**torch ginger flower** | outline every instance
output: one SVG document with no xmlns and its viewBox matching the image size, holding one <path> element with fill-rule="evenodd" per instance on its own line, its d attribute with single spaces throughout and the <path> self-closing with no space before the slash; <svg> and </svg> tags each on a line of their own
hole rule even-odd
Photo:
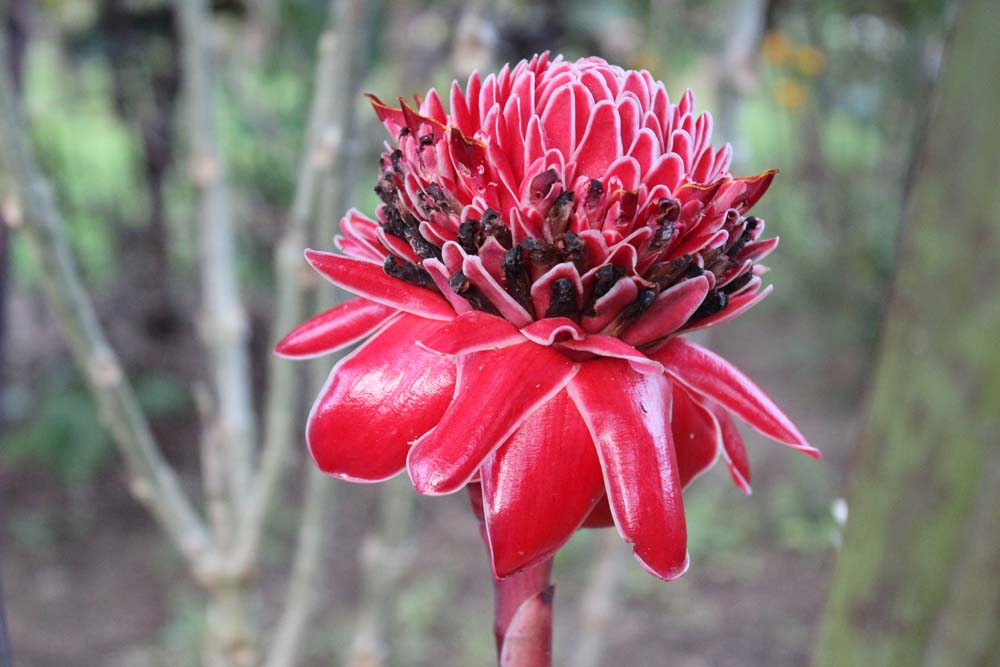
<svg viewBox="0 0 1000 667">
<path fill-rule="evenodd" d="M 764 299 L 759 261 L 776 247 L 777 238 L 763 240 L 764 221 L 746 214 L 770 186 L 775 171 L 738 179 L 729 174 L 731 147 L 712 148 L 710 114 L 695 115 L 690 91 L 676 105 L 649 72 L 626 71 L 593 57 L 570 63 L 546 54 L 451 88 L 449 113 L 434 89 L 414 108 L 402 99 L 398 109 L 370 96 L 375 111 L 396 142 L 381 157 L 376 221 L 353 209 L 341 220 L 340 255 L 310 250 L 305 254 L 316 271 L 357 297 L 299 326 L 278 345 L 277 352 L 290 357 L 314 356 L 366 341 L 337 364 L 308 416 L 307 441 L 318 467 L 334 477 L 355 482 L 383 481 L 406 469 L 418 493 L 444 495 L 466 488 L 478 493 L 495 576 L 499 579 L 551 557 L 581 525 L 615 525 L 646 570 L 666 580 L 682 575 L 688 564 L 682 489 L 721 456 L 738 487 L 749 492 L 750 470 L 733 414 L 770 438 L 819 456 L 785 415 L 751 380 L 718 356 L 682 335 L 732 319 Z"/>
</svg>

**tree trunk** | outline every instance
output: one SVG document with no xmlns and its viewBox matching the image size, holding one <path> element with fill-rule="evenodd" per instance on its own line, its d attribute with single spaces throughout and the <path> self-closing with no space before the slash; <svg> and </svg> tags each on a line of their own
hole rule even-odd
<svg viewBox="0 0 1000 667">
<path fill-rule="evenodd" d="M 962 5 L 949 43 L 938 93 L 907 209 L 894 294 L 887 316 L 870 401 L 868 422 L 857 452 L 847 533 L 832 584 L 815 657 L 815 665 L 953 665 L 998 664 L 995 631 L 1000 595 L 995 579 L 1000 566 L 1000 506 L 997 499 L 1000 418 L 1000 198 L 996 193 L 1000 166 L 1000 125 L 996 121 L 1000 88 L 992 84 L 1000 67 L 1000 17 L 992 0 L 969 0 Z"/>
</svg>

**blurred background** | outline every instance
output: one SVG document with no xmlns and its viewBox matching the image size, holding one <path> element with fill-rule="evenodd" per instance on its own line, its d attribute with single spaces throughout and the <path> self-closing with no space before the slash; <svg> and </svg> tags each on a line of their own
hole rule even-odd
<svg viewBox="0 0 1000 667">
<path fill-rule="evenodd" d="M 626 546 L 598 531 L 581 531 L 556 559 L 557 664 L 582 664 L 578 637 L 593 637 L 593 665 L 801 665 L 812 655 L 848 509 L 848 480 L 864 422 L 881 321 L 891 293 L 899 232 L 955 8 L 947 0 L 850 2 L 815 0 L 490 1 L 404 0 L 334 3 L 333 27 L 351 20 L 355 35 L 339 35 L 332 49 L 351 64 L 341 75 L 343 151 L 311 210 L 326 249 L 345 202 L 371 214 L 377 157 L 387 136 L 359 91 L 392 100 L 541 52 L 603 56 L 614 64 L 650 70 L 677 100 L 687 87 L 715 117 L 717 140 L 735 145 L 734 172 L 742 176 L 777 167 L 782 173 L 755 211 L 783 241 L 768 262 L 776 293 L 752 312 L 713 332 L 709 344 L 759 381 L 825 456 L 815 462 L 747 432 L 755 494 L 746 498 L 733 488 L 723 467 L 714 469 L 685 493 L 693 567 L 681 580 L 664 585 L 636 567 Z M 4 64 L 17 86 L 40 167 L 51 180 L 69 240 L 90 294 L 165 457 L 198 500 L 206 359 L 199 332 L 199 194 L 192 185 L 190 117 L 184 106 L 186 42 L 172 6 L 160 0 L 6 0 Z M 123 464 L 43 294 L 41 269 L 22 235 L 3 227 L 0 450 L 2 576 L 15 655 L 24 667 L 198 665 L 205 640 L 206 596 L 180 554 L 130 492 Z M 484 665 L 493 660 L 488 564 L 465 497 L 416 498 L 399 478 L 383 488 L 330 481 L 312 521 L 320 555 L 307 575 L 316 609 L 294 641 L 302 664 Z M 249 324 L 249 375 L 254 405 L 262 412 L 277 303 L 275 248 L 285 232 L 300 175 L 321 39 L 330 6 L 321 0 L 217 0 L 202 25 L 211 48 L 215 135 L 226 170 L 239 284 Z M 263 632 L 280 623 L 308 488 L 305 446 L 296 439 L 255 558 L 253 608 Z M 295 435 L 313 391 L 295 397 Z"/>
</svg>

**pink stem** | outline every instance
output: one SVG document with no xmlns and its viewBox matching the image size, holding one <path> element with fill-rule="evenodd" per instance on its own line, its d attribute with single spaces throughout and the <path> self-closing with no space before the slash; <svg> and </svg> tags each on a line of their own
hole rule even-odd
<svg viewBox="0 0 1000 667">
<path fill-rule="evenodd" d="M 552 563 L 550 559 L 501 580 L 494 580 L 495 602 L 495 634 L 501 667 L 551 667 L 552 623 L 552 599 L 555 588 L 549 584 Z"/>
</svg>

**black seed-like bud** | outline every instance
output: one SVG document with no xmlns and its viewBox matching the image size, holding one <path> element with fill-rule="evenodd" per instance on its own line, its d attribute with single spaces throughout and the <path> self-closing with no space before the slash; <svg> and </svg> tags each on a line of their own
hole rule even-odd
<svg viewBox="0 0 1000 667">
<path fill-rule="evenodd" d="M 408 262 L 400 262 L 391 254 L 386 256 L 383 265 L 384 271 L 390 276 L 418 286 L 430 289 L 437 289 L 429 273 L 421 267 Z"/>
<path fill-rule="evenodd" d="M 428 259 L 432 258 L 441 259 L 441 252 L 439 248 L 425 239 L 419 231 L 417 227 L 413 226 L 411 227 L 406 227 L 404 231 L 404 237 L 410 246 L 417 255 L 424 259 Z"/>
<path fill-rule="evenodd" d="M 558 173 L 554 169 L 550 168 L 534 177 L 529 186 L 529 201 L 534 205 L 536 205 L 546 198 L 554 185 L 559 179 Z"/>
<path fill-rule="evenodd" d="M 546 312 L 545 317 L 562 317 L 575 318 L 578 314 L 576 298 L 576 290 L 573 281 L 567 278 L 561 278 L 554 281 L 551 286 L 551 299 L 549 307 Z"/>
<path fill-rule="evenodd" d="M 457 234 L 457 241 L 466 253 L 471 254 L 477 254 L 480 246 L 483 240 L 479 220 L 471 219 L 460 224 Z"/>
<path fill-rule="evenodd" d="M 454 292 L 467 300 L 474 309 L 496 315 L 500 314 L 490 300 L 485 297 L 480 290 L 473 285 L 462 271 L 458 271 L 449 278 L 449 285 Z"/>
<path fill-rule="evenodd" d="M 692 265 L 693 259 L 692 255 L 685 254 L 672 260 L 655 264 L 647 271 L 644 277 L 650 282 L 657 284 L 661 289 L 665 289 L 676 281 L 681 275 L 686 270 Z"/>
<path fill-rule="evenodd" d="M 650 242 L 650 249 L 657 251 L 661 250 L 667 246 L 674 237 L 676 226 L 675 222 L 669 220 L 664 217 L 660 219 L 660 225 L 656 230 L 653 235 Z"/>
<path fill-rule="evenodd" d="M 586 264 L 586 246 L 583 240 L 576 234 L 572 232 L 566 232 L 561 239 L 562 250 L 565 260 L 573 263 L 582 274 Z"/>
<path fill-rule="evenodd" d="M 530 294 L 530 281 L 525 264 L 524 252 L 521 246 L 516 246 L 507 251 L 503 264 L 503 269 L 507 292 L 533 316 L 533 305 Z"/>
<path fill-rule="evenodd" d="M 591 179 L 584 201 L 584 208 L 589 218 L 597 215 L 600 202 L 604 189 L 600 180 L 595 179 Z"/>
<path fill-rule="evenodd" d="M 487 209 L 484 213 L 481 224 L 482 228 L 482 240 L 491 237 L 495 238 L 502 247 L 509 250 L 513 244 L 510 230 L 504 225 L 498 212 L 492 209 Z"/>
<path fill-rule="evenodd" d="M 389 156 L 392 167 L 394 171 L 401 174 L 402 172 L 401 166 L 401 162 L 403 155 L 401 150 L 395 149 Z"/>
<path fill-rule="evenodd" d="M 398 209 L 394 204 L 389 204 L 383 207 L 383 214 L 386 220 L 382 225 L 383 230 L 387 233 L 398 238 L 405 240 L 405 233 L 406 225 L 400 214 Z"/>
<path fill-rule="evenodd" d="M 558 195 L 547 213 L 543 225 L 543 233 L 547 241 L 554 244 L 565 233 L 568 228 L 571 215 L 573 211 L 573 191 L 567 190 Z"/>
<path fill-rule="evenodd" d="M 724 310 L 727 306 L 729 301 L 729 296 L 726 292 L 718 290 L 712 290 L 706 296 L 703 302 L 691 317 L 688 323 L 693 323 L 720 312 Z"/>
<path fill-rule="evenodd" d="M 681 211 L 681 205 L 678 200 L 668 197 L 664 197 L 658 201 L 657 216 L 668 222 L 675 223 L 679 220 Z"/>
<path fill-rule="evenodd" d="M 558 254 L 555 248 L 541 240 L 533 238 L 529 238 L 524 240 L 521 244 L 527 253 L 528 257 L 535 268 L 541 270 L 546 270 L 558 262 Z"/>
<path fill-rule="evenodd" d="M 610 265 L 605 265 L 598 269 L 595 274 L 595 281 L 593 289 L 593 300 L 595 301 L 607 294 L 624 275 L 625 271 L 618 266 Z"/>
<path fill-rule="evenodd" d="M 747 272 L 737 277 L 724 286 L 719 289 L 726 294 L 731 294 L 749 283 L 753 276 L 752 271 L 747 271 Z"/>
</svg>

